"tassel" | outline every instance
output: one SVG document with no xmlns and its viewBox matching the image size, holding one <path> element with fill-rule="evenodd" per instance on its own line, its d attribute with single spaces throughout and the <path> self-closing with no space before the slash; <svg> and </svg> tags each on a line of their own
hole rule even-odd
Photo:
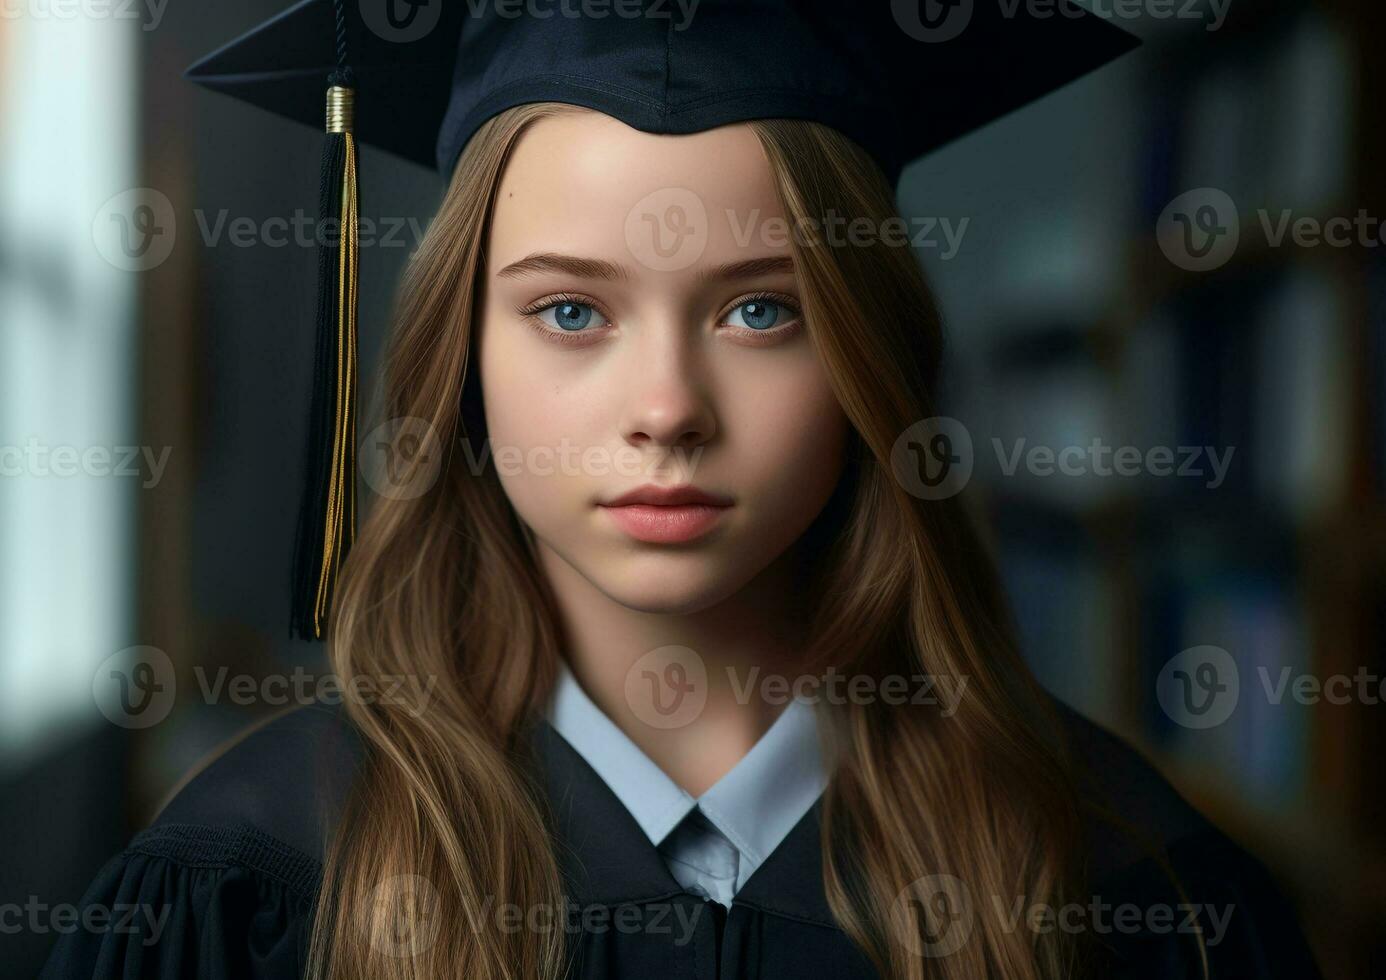
<svg viewBox="0 0 1386 980">
<path fill-rule="evenodd" d="M 320 191 L 319 268 L 315 362 L 307 457 L 307 481 L 300 503 L 294 560 L 291 632 L 306 640 L 323 638 L 337 576 L 356 535 L 356 481 L 355 448 L 357 382 L 357 276 L 359 243 L 356 150 L 353 134 L 354 96 L 349 72 L 334 73 L 327 95 L 327 122 Z"/>
</svg>

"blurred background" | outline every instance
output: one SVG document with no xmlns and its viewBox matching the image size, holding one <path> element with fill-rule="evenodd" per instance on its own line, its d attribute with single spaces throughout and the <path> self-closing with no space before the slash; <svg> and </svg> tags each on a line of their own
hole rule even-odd
<svg viewBox="0 0 1386 980">
<path fill-rule="evenodd" d="M 1386 748 L 1386 233 L 1386 129 L 1380 124 L 1386 15 L 1378 0 L 1085 3 L 1147 41 L 1135 54 L 908 168 L 899 199 L 945 313 L 952 351 L 946 409 L 970 441 L 970 492 L 987 514 L 1031 662 L 1051 690 L 1139 745 L 1191 801 L 1271 867 L 1297 904 L 1327 977 L 1386 976 L 1386 802 L 1380 761 Z M 322 675 L 319 649 L 287 639 L 287 575 L 303 441 L 316 261 L 312 240 L 320 146 L 318 133 L 193 87 L 180 74 L 196 58 L 283 8 L 286 0 L 79 2 L 3 0 L 0 16 L 0 905 L 75 903 L 94 874 L 157 809 L 185 771 L 251 721 L 282 709 L 272 698 L 209 693 L 221 680 Z M 362 156 L 362 217 L 379 222 L 363 248 L 361 372 L 369 396 L 396 278 L 442 195 L 437 175 L 367 148 Z M 50 931 L 1 929 L 3 974 L 32 976 L 56 937 Z M 111 700 L 160 699 L 140 720 Z"/>
</svg>

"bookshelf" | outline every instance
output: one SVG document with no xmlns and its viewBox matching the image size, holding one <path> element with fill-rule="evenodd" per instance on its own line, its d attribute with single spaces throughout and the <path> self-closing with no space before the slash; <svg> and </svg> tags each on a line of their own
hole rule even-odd
<svg viewBox="0 0 1386 980">
<path fill-rule="evenodd" d="M 1139 81 L 1142 147 L 1127 178 L 1141 200 L 1116 265 L 1116 285 L 1090 315 L 1036 310 L 991 325 L 978 360 L 987 391 L 1010 404 L 990 409 L 983 431 L 1032 435 L 1034 443 L 1084 443 L 1095 434 L 1112 444 L 1236 447 L 1222 483 L 1151 477 L 1059 480 L 983 475 L 981 487 L 1030 661 L 1050 689 L 1138 745 L 1192 803 L 1271 866 L 1298 904 L 1326 977 L 1372 977 L 1386 956 L 1386 794 L 1380 780 L 1386 743 L 1386 572 L 1386 176 L 1386 137 L 1377 119 L 1386 77 L 1372 44 L 1386 34 L 1386 12 L 1367 2 L 1287 2 L 1234 8 L 1222 32 L 1165 32 L 1145 46 Z M 1180 651 L 1205 644 L 1227 649 L 1237 666 L 1242 694 L 1229 720 L 1205 730 L 1176 724 L 1156 697 L 1158 672 Z M 1239 244 L 1217 269 L 1195 272 L 1170 259 L 1158 236 L 1160 213 L 1179 193 L 1206 186 L 1224 190 L 1236 203 Z M 1274 238 L 1287 213 L 1310 229 L 1363 211 L 1376 219 L 1374 238 L 1308 246 Z M 1376 680 L 1353 688 L 1345 703 L 1302 703 L 1285 684 L 1361 676 Z"/>
</svg>

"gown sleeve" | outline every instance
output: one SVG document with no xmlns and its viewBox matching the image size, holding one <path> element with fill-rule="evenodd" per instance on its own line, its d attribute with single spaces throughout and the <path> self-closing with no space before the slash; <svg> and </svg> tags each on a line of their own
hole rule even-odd
<svg viewBox="0 0 1386 980">
<path fill-rule="evenodd" d="M 1190 839 L 1175 849 L 1175 859 L 1203 901 L 1201 920 L 1207 945 L 1211 976 L 1249 976 L 1264 980 L 1318 980 L 1321 975 L 1292 905 L 1267 868 L 1216 830 Z"/>
<path fill-rule="evenodd" d="M 61 935 L 40 976 L 46 980 L 183 980 L 285 980 L 302 976 L 328 837 L 335 826 L 360 757 L 360 743 L 339 705 L 297 707 L 247 732 L 192 776 L 158 816 L 97 874 L 77 908 L 76 922 Z"/>
<path fill-rule="evenodd" d="M 233 830 L 195 826 L 159 826 L 138 834 L 124 852 L 111 859 L 92 882 L 77 908 L 76 922 L 62 935 L 40 975 L 41 980 L 176 980 L 283 980 L 300 977 L 311 929 L 315 862 L 253 829 Z"/>
<path fill-rule="evenodd" d="M 1321 976 L 1293 908 L 1267 869 L 1216 829 L 1209 828 L 1170 844 L 1161 862 L 1145 859 L 1104 877 L 1097 886 L 1091 922 L 1106 957 L 1101 974 L 1114 980 L 1160 980 L 1164 978 L 1264 980 L 1318 980 Z"/>
<path fill-rule="evenodd" d="M 1115 735 L 1060 704 L 1087 778 L 1085 799 L 1096 808 L 1089 811 L 1089 871 L 1094 888 L 1091 905 L 1078 920 L 1095 934 L 1104 962 L 1099 974 L 1108 980 L 1225 980 L 1317 980 L 1321 976 L 1291 901 L 1267 867 L 1195 809 L 1143 755 Z"/>
</svg>

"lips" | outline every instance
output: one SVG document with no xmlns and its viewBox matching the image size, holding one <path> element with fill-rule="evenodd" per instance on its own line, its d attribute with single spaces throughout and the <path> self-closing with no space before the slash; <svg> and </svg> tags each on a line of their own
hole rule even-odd
<svg viewBox="0 0 1386 980">
<path fill-rule="evenodd" d="M 598 505 L 621 530 L 636 540 L 651 543 L 678 543 L 694 540 L 711 531 L 733 504 L 730 498 L 708 493 L 690 485 L 667 487 L 645 485 Z"/>
<path fill-rule="evenodd" d="M 701 504 L 711 506 L 730 506 L 732 502 L 730 498 L 707 493 L 692 485 L 685 485 L 666 487 L 649 484 L 634 489 L 601 505 L 615 507 L 639 504 L 666 506 Z"/>
</svg>

